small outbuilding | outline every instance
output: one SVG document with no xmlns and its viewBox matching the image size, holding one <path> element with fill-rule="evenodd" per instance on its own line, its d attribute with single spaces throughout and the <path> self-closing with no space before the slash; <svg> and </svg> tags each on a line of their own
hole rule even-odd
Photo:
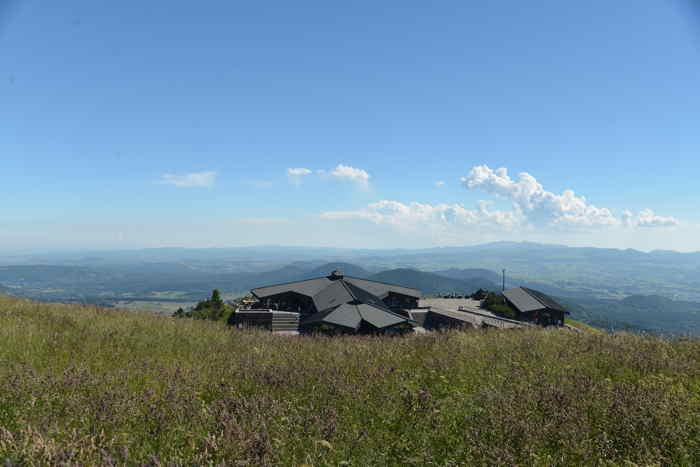
<svg viewBox="0 0 700 467">
<path fill-rule="evenodd" d="M 510 306 L 514 308 L 517 312 L 517 320 L 524 321 L 544 326 L 560 326 L 564 325 L 565 315 L 570 314 L 566 308 L 544 293 L 525 287 L 517 287 L 503 291 L 503 295 Z"/>
</svg>

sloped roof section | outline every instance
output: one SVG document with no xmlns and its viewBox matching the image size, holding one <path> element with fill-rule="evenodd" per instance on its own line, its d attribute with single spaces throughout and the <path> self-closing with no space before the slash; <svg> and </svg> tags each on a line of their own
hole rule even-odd
<svg viewBox="0 0 700 467">
<path fill-rule="evenodd" d="M 357 330 L 360 326 L 362 321 L 362 317 L 356 305 L 344 304 L 327 311 L 317 313 L 306 319 L 303 323 L 305 325 L 320 323 L 324 323 L 336 326 L 339 326 L 353 330 Z"/>
<path fill-rule="evenodd" d="M 405 322 L 409 322 L 406 318 L 381 308 L 366 304 L 360 304 L 356 306 L 362 319 L 377 329 L 381 329 L 390 327 Z"/>
<path fill-rule="evenodd" d="M 521 312 L 529 312 L 548 308 L 556 311 L 560 311 L 565 313 L 569 313 L 565 308 L 550 297 L 538 291 L 523 287 L 517 287 L 503 291 L 503 295 Z"/>
<path fill-rule="evenodd" d="M 545 308 L 545 306 L 520 287 L 515 288 L 504 291 L 503 294 L 520 312 L 529 312 Z"/>
<path fill-rule="evenodd" d="M 539 291 L 523 287 L 524 290 L 543 304 L 548 308 L 554 310 L 569 313 L 567 309 L 549 296 Z"/>
<path fill-rule="evenodd" d="M 333 281 L 328 285 L 312 297 L 316 310 L 323 311 L 336 306 L 353 301 L 354 299 L 353 295 L 349 292 L 342 282 L 339 280 L 337 281 Z"/>
<path fill-rule="evenodd" d="M 288 292 L 294 292 L 306 296 L 313 297 L 330 285 L 338 282 L 353 286 L 380 299 L 384 299 L 390 291 L 392 292 L 413 297 L 420 298 L 421 294 L 420 290 L 404 287 L 399 285 L 391 284 L 348 276 L 344 276 L 340 280 L 332 280 L 328 277 L 321 277 L 302 281 L 285 283 L 252 289 L 251 291 L 256 297 L 260 299 Z"/>
<path fill-rule="evenodd" d="M 325 277 L 321 277 L 302 281 L 285 283 L 252 289 L 251 291 L 257 298 L 261 299 L 287 292 L 294 292 L 311 297 L 315 295 L 330 284 L 332 281 Z"/>
<path fill-rule="evenodd" d="M 344 280 L 349 283 L 354 285 L 382 299 L 386 297 L 391 292 L 418 298 L 420 298 L 422 294 L 419 290 L 392 284 L 353 277 L 345 276 Z"/>
<path fill-rule="evenodd" d="M 356 332 L 364 322 L 379 331 L 403 323 L 414 325 L 413 321 L 380 307 L 366 304 L 358 304 L 346 303 L 325 311 L 319 312 L 302 321 L 302 325 L 305 326 L 317 324 L 328 324 L 334 326 L 339 326 Z"/>
<path fill-rule="evenodd" d="M 388 309 L 380 298 L 361 288 L 355 285 L 350 282 L 343 281 L 344 285 L 351 294 L 356 301 L 376 306 L 381 308 Z"/>
</svg>

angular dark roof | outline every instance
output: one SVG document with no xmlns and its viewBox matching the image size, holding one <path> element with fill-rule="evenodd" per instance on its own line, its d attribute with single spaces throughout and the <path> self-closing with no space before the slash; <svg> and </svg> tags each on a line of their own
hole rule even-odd
<svg viewBox="0 0 700 467">
<path fill-rule="evenodd" d="M 406 295 L 411 297 L 420 298 L 422 294 L 419 290 L 398 285 L 358 278 L 350 276 L 340 276 L 340 279 L 332 280 L 328 277 L 321 277 L 302 281 L 285 283 L 252 289 L 253 295 L 260 299 L 287 292 L 294 292 L 311 297 L 315 295 L 332 283 L 342 281 L 347 284 L 351 284 L 381 299 L 385 298 L 390 292 Z"/>
<path fill-rule="evenodd" d="M 332 281 L 323 289 L 315 295 L 312 298 L 317 311 L 323 311 L 337 306 L 346 303 L 355 301 L 355 297 L 350 292 L 342 281 Z"/>
<path fill-rule="evenodd" d="M 360 302 L 386 309 L 388 309 L 385 305 L 382 299 L 371 293 L 357 286 L 350 282 L 342 281 L 344 286 L 357 302 Z"/>
<path fill-rule="evenodd" d="M 566 313 L 570 312 L 550 297 L 543 293 L 535 290 L 524 287 L 516 287 L 503 292 L 503 294 L 520 312 L 528 312 L 545 309 L 545 308 Z"/>
<path fill-rule="evenodd" d="M 527 312 L 544 309 L 545 305 L 529 294 L 521 286 L 504 291 L 503 294 L 520 312 Z"/>
<path fill-rule="evenodd" d="M 401 285 L 392 284 L 353 277 L 345 276 L 343 280 L 365 290 L 370 293 L 382 299 L 386 297 L 391 292 L 417 298 L 421 298 L 421 290 L 400 286 Z"/>
<path fill-rule="evenodd" d="M 418 290 L 390 284 L 340 275 L 334 272 L 331 276 L 258 288 L 251 291 L 257 299 L 263 299 L 284 293 L 295 293 L 309 297 L 314 303 L 316 313 L 303 320 L 302 325 L 324 323 L 354 330 L 358 330 L 363 322 L 376 329 L 383 329 L 402 323 L 414 324 L 412 320 L 391 311 L 384 303 L 382 299 L 392 292 L 418 298 L 422 294 Z"/>
<path fill-rule="evenodd" d="M 362 318 L 357 309 L 357 305 L 343 304 L 334 308 L 324 311 L 316 313 L 304 320 L 304 325 L 325 323 L 339 326 L 355 330 L 359 328 Z"/>
<path fill-rule="evenodd" d="M 302 281 L 277 284 L 265 287 L 256 288 L 251 290 L 254 296 L 260 299 L 286 292 L 294 292 L 308 296 L 312 296 L 316 294 L 332 282 L 326 276 Z"/>
<path fill-rule="evenodd" d="M 302 325 L 308 325 L 325 323 L 331 325 L 343 327 L 355 331 L 359 329 L 363 321 L 375 328 L 379 330 L 383 329 L 403 323 L 414 324 L 411 320 L 380 307 L 361 303 L 357 304 L 345 303 L 329 310 L 316 313 L 303 321 Z"/>
</svg>

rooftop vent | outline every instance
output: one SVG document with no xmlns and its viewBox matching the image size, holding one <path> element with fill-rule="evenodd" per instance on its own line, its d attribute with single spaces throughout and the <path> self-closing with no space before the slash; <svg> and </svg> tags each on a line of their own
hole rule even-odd
<svg viewBox="0 0 700 467">
<path fill-rule="evenodd" d="M 337 269 L 333 271 L 332 271 L 329 277 L 327 277 L 331 280 L 335 280 L 342 279 L 343 277 L 343 273 L 341 269 Z"/>
</svg>

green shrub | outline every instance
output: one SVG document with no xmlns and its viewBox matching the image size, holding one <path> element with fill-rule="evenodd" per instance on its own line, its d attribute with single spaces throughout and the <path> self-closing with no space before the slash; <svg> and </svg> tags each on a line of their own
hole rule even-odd
<svg viewBox="0 0 700 467">
<path fill-rule="evenodd" d="M 235 311 L 231 306 L 225 304 L 222 299 L 218 289 L 214 289 L 210 298 L 206 300 L 198 302 L 192 310 L 184 311 L 181 307 L 171 316 L 178 318 L 191 318 L 200 320 L 223 321 L 227 320 L 231 313 Z"/>
<path fill-rule="evenodd" d="M 503 295 L 493 292 L 489 292 L 484 302 L 484 306 L 487 310 L 491 311 L 500 316 L 512 319 L 516 319 L 518 315 L 517 311 L 510 306 Z"/>
</svg>

